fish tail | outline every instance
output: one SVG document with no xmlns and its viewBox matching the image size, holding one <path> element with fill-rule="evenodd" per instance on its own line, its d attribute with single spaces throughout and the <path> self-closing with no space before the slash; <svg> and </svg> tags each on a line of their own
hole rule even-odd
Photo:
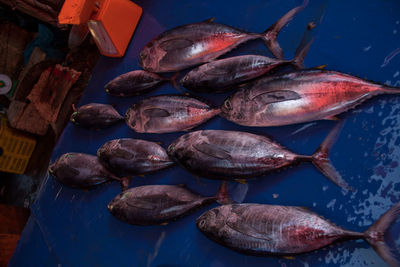
<svg viewBox="0 0 400 267">
<path fill-rule="evenodd" d="M 296 50 L 294 58 L 292 59 L 292 63 L 295 67 L 299 69 L 303 69 L 304 67 L 304 60 L 313 42 L 313 38 L 311 36 L 311 30 L 306 30 L 303 35 L 302 39 L 297 49 Z"/>
<path fill-rule="evenodd" d="M 319 147 L 312 156 L 312 162 L 327 178 L 340 187 L 345 190 L 349 190 L 354 191 L 343 179 L 333 166 L 329 158 L 329 154 L 332 147 L 335 141 L 343 126 L 344 122 L 339 122 L 331 131 Z"/>
<path fill-rule="evenodd" d="M 400 94 L 400 87 L 388 86 L 385 85 L 381 87 L 383 87 L 383 93 L 388 94 Z"/>
<path fill-rule="evenodd" d="M 128 189 L 129 189 L 129 185 L 132 178 L 133 177 L 121 177 L 123 178 L 119 178 L 120 184 L 121 186 L 121 190 L 124 191 Z"/>
<path fill-rule="evenodd" d="M 182 93 L 182 90 L 181 90 L 177 80 L 178 78 L 180 73 L 178 72 L 177 72 L 169 78 L 169 80 L 174 88 L 178 90 L 178 91 Z"/>
<path fill-rule="evenodd" d="M 386 263 L 391 267 L 400 266 L 400 263 L 392 253 L 390 248 L 386 242 L 384 237 L 386 232 L 390 228 L 391 224 L 395 222 L 400 216 L 400 203 L 398 203 L 383 214 L 364 234 L 366 241 L 372 246 L 379 256 L 383 258 Z"/>
<path fill-rule="evenodd" d="M 222 181 L 218 191 L 216 195 L 216 201 L 220 204 L 224 205 L 225 204 L 229 204 L 233 202 L 230 199 L 227 186 L 227 182 L 226 181 Z"/>
<path fill-rule="evenodd" d="M 269 49 L 275 57 L 279 59 L 283 59 L 284 57 L 283 52 L 277 40 L 277 37 L 282 28 L 299 12 L 304 9 L 307 4 L 308 4 L 308 0 L 304 0 L 302 5 L 291 10 L 282 17 L 271 26 L 263 33 L 262 38 L 266 44 Z"/>
</svg>

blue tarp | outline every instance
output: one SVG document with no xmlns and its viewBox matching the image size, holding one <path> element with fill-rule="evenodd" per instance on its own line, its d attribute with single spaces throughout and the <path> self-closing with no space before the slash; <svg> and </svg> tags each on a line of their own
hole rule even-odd
<svg viewBox="0 0 400 267">
<path fill-rule="evenodd" d="M 347 241 L 313 252 L 291 258 L 259 257 L 243 255 L 223 247 L 211 241 L 198 231 L 194 223 L 196 218 L 214 204 L 166 226 L 139 227 L 124 223 L 111 216 L 105 205 L 120 192 L 119 184 L 112 182 L 87 192 L 63 186 L 51 177 L 47 177 L 41 187 L 37 201 L 31 207 L 32 213 L 9 266 L 238 266 L 384 266 L 383 262 L 365 241 Z M 231 181 L 229 188 L 234 197 L 245 196 L 244 202 L 304 206 L 345 228 L 356 231 L 364 231 L 385 211 L 400 200 L 400 97 L 391 95 L 376 97 L 340 116 L 346 123 L 331 153 L 332 162 L 343 177 L 357 191 L 346 194 L 328 180 L 310 162 L 249 181 L 246 186 Z M 400 2 L 371 0 L 325 1 L 311 0 L 308 6 L 285 27 L 278 38 L 287 58 L 291 58 L 301 39 L 307 23 L 314 20 L 318 26 L 312 31 L 315 39 L 304 64 L 309 67 L 327 64 L 327 69 L 336 70 L 383 83 L 400 86 L 400 55 L 392 55 L 400 46 Z M 290 9 L 301 4 L 300 0 L 236 1 L 156 1 L 136 1 L 143 9 L 143 15 L 125 56 L 120 59 L 101 57 L 79 105 L 95 102 L 115 104 L 121 115 L 131 105 L 146 96 L 127 99 L 116 98 L 106 95 L 103 88 L 106 83 L 117 75 L 139 68 L 138 57 L 141 48 L 150 40 L 167 29 L 184 24 L 202 21 L 215 16 L 216 21 L 254 32 L 262 32 Z M 336 122 L 321 121 L 283 127 L 261 128 L 245 128 L 217 117 L 197 129 L 226 129 L 247 131 L 269 136 L 294 152 L 311 155 Z M 159 142 L 165 147 L 183 133 L 163 134 L 137 134 L 122 123 L 111 128 L 99 131 L 86 130 L 70 124 L 65 129 L 53 153 L 52 161 L 67 152 L 81 152 L 95 154 L 97 149 L 108 140 L 126 137 L 144 139 Z M 216 193 L 219 181 L 198 179 L 177 166 L 143 177 L 135 177 L 130 186 L 153 184 L 184 184 L 197 193 L 209 196 Z M 251 53 L 271 55 L 259 39 L 243 45 L 225 56 Z M 399 223 L 389 232 L 395 247 L 400 248 L 399 227 Z M 177 93 L 170 84 L 165 84 L 151 95 Z M 221 104 L 226 95 L 200 95 L 216 104 Z"/>
</svg>

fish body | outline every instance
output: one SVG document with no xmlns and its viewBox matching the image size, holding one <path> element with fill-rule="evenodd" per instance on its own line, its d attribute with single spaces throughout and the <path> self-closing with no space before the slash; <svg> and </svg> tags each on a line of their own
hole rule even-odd
<svg viewBox="0 0 400 267">
<path fill-rule="evenodd" d="M 121 180 L 113 174 L 104 167 L 96 156 L 80 153 L 66 153 L 59 157 L 54 163 L 49 166 L 49 170 L 50 174 L 56 178 L 61 183 L 70 187 L 82 188 L 86 188 L 101 184 L 111 179 Z"/>
<path fill-rule="evenodd" d="M 260 76 L 279 66 L 290 63 L 290 61 L 275 59 L 258 55 L 245 55 L 241 56 L 231 57 L 210 62 L 211 63 L 204 64 L 188 73 L 181 79 L 180 84 L 190 90 L 200 92 L 223 92 L 232 89 L 232 86 L 237 85 Z"/>
<path fill-rule="evenodd" d="M 292 19 L 295 14 L 304 8 L 305 4 L 291 10 L 263 33 L 248 33 L 230 26 L 209 21 L 184 25 L 167 31 L 150 41 L 143 49 L 140 54 L 140 64 L 143 69 L 153 72 L 173 72 L 188 68 L 196 65 L 211 61 L 228 52 L 239 45 L 248 41 L 260 38 L 264 40 L 271 52 L 278 58 L 283 58 L 283 53 L 279 45 L 276 40 L 279 31 Z"/>
<path fill-rule="evenodd" d="M 95 103 L 92 103 L 81 106 L 71 115 L 70 121 L 78 125 L 86 128 L 90 128 L 99 129 L 106 128 L 124 119 L 111 105 L 105 104 Z"/>
<path fill-rule="evenodd" d="M 210 197 L 205 197 L 199 196 L 184 187 L 172 185 L 150 185 L 137 187 L 126 190 L 114 198 L 107 206 L 110 213 L 119 219 L 128 223 L 136 225 L 155 225 L 169 222 L 186 215 L 196 209 L 203 206 L 219 200 L 226 197 L 226 184 L 223 184 L 216 196 Z"/>
<path fill-rule="evenodd" d="M 226 100 L 221 108 L 222 112 L 221 115 L 229 120 L 241 125 L 250 126 L 276 126 L 292 124 L 325 119 L 332 119 L 334 116 L 353 108 L 371 97 L 381 94 L 387 94 L 400 93 L 400 89 L 374 83 L 349 75 L 334 71 L 320 70 L 302 70 L 298 71 L 270 76 L 260 79 L 251 84 L 247 87 L 235 93 Z"/>
<path fill-rule="evenodd" d="M 144 140 L 124 138 L 125 139 L 117 139 L 108 141 L 99 148 L 97 152 L 98 157 L 105 166 L 120 176 L 128 176 L 148 173 L 169 167 L 174 163 L 169 158 L 165 150 L 161 146 L 156 143 Z"/>
<path fill-rule="evenodd" d="M 164 78 L 154 73 L 149 72 L 141 70 L 135 70 L 118 76 L 109 82 L 105 87 L 105 91 L 109 94 L 113 96 L 122 97 L 129 97 L 143 94 L 149 92 L 162 83 L 169 80 L 168 78 Z"/>
<path fill-rule="evenodd" d="M 400 204 L 395 205 L 378 220 L 364 233 L 350 231 L 339 227 L 306 208 L 301 207 L 255 204 L 230 204 L 214 208 L 201 215 L 196 221 L 197 228 L 211 239 L 229 248 L 245 253 L 261 255 L 289 255 L 309 252 L 326 246 L 343 239 L 365 239 L 390 266 L 399 266 L 397 260 L 391 253 L 384 241 L 384 234 L 390 226 L 400 215 Z"/>
<path fill-rule="evenodd" d="M 133 105 L 126 113 L 126 122 L 129 127 L 139 133 L 164 133 L 189 130 L 203 123 L 216 115 L 220 112 L 219 108 L 214 108 L 207 104 L 192 97 L 180 95 L 160 95 L 147 98 Z"/>
</svg>

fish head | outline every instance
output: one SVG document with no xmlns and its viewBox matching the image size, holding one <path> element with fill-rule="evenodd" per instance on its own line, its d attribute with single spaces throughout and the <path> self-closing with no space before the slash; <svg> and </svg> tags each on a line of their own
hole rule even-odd
<svg viewBox="0 0 400 267">
<path fill-rule="evenodd" d="M 80 124 L 78 122 L 78 117 L 79 113 L 80 112 L 76 111 L 72 113 L 70 119 L 71 122 L 76 124 Z"/>
<path fill-rule="evenodd" d="M 127 110 L 125 116 L 125 120 L 128 127 L 136 131 L 137 131 L 137 126 L 139 126 L 137 120 L 137 115 L 136 104 L 135 104 Z"/>
<path fill-rule="evenodd" d="M 55 172 L 57 165 L 57 161 L 53 162 L 50 166 L 49 164 L 48 170 L 49 174 L 53 176 L 55 176 Z"/>
<path fill-rule="evenodd" d="M 139 63 L 141 67 L 145 70 L 152 72 L 159 72 L 159 63 L 161 58 L 159 56 L 160 53 L 157 53 L 157 51 L 152 43 L 150 43 L 144 47 L 140 53 L 139 58 Z"/>
<path fill-rule="evenodd" d="M 225 207 L 224 206 L 220 206 L 220 207 L 215 208 L 208 211 L 204 213 L 199 217 L 197 218 L 196 223 L 197 228 L 202 232 L 208 236 L 218 238 L 219 233 L 220 233 L 224 226 L 226 221 L 226 217 L 224 214 Z"/>
<path fill-rule="evenodd" d="M 221 108 L 221 115 L 227 119 L 234 118 L 238 116 L 240 116 L 241 110 L 241 105 L 242 99 L 244 95 L 243 95 L 242 91 L 239 91 L 226 99 L 223 104 Z"/>
</svg>

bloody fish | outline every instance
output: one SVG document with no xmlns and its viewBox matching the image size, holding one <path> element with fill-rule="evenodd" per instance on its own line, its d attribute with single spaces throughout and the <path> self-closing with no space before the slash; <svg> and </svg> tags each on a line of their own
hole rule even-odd
<svg viewBox="0 0 400 267">
<path fill-rule="evenodd" d="M 180 81 L 181 85 L 190 90 L 198 92 L 222 92 L 231 90 L 235 88 L 235 85 L 239 85 L 243 83 L 261 76 L 280 66 L 291 65 L 299 69 L 303 68 L 304 59 L 312 42 L 306 44 L 302 42 L 297 49 L 295 57 L 291 60 L 275 59 L 269 57 L 258 55 L 244 55 L 217 60 L 204 64 L 199 67 L 192 70 L 185 75 Z"/>
<path fill-rule="evenodd" d="M 365 239 L 385 261 L 389 266 L 398 267 L 399 263 L 384 240 L 385 235 L 390 226 L 400 216 L 400 203 L 398 203 L 381 216 L 372 226 L 363 233 L 346 230 L 332 223 L 304 207 L 252 204 L 233 204 L 216 207 L 202 214 L 196 221 L 197 228 L 211 239 L 224 246 L 243 253 L 259 255 L 291 255 L 309 252 L 329 245 L 337 241 L 353 239 Z"/>
<path fill-rule="evenodd" d="M 175 163 L 170 160 L 165 150 L 161 146 L 156 143 L 148 141 L 136 139 L 124 138 L 122 139 L 117 139 L 111 140 L 102 145 L 97 151 L 97 155 L 101 162 L 110 170 L 114 173 L 120 176 L 129 176 L 143 174 L 152 172 L 169 167 Z"/>
<path fill-rule="evenodd" d="M 168 147 L 167 152 L 171 159 L 175 160 L 187 170 L 197 175 L 212 179 L 216 179 L 231 180 L 239 178 L 247 179 L 253 177 L 264 175 L 272 171 L 304 161 L 310 161 L 329 179 L 337 185 L 347 190 L 351 189 L 332 165 L 328 157 L 330 149 L 343 124 L 339 122 L 328 135 L 320 146 L 313 155 L 309 156 L 296 154 L 284 148 L 267 137 L 244 132 L 219 130 L 204 130 L 192 132 L 181 136 Z"/>
<path fill-rule="evenodd" d="M 223 117 L 238 124 L 248 126 L 276 126 L 300 123 L 317 120 L 330 119 L 335 119 L 336 115 L 346 111 L 355 107 L 371 97 L 382 94 L 396 94 L 400 93 L 400 89 L 371 82 L 346 74 L 334 71 L 320 70 L 301 70 L 288 73 L 269 76 L 256 81 L 245 88 L 235 93 L 226 100 L 221 108 Z"/>
<path fill-rule="evenodd" d="M 80 153 L 66 153 L 59 157 L 54 163 L 49 166 L 49 173 L 56 178 L 56 180 L 65 185 L 70 187 L 81 188 L 88 188 L 97 185 L 101 184 L 111 179 L 121 181 L 121 179 L 113 174 L 103 166 L 97 157 L 92 155 Z"/>
<path fill-rule="evenodd" d="M 124 117 L 119 114 L 111 105 L 105 104 L 95 103 L 91 103 L 82 106 L 75 110 L 71 116 L 70 121 L 76 124 L 85 128 L 90 128 L 99 129 L 106 128 L 124 119 Z"/>
<path fill-rule="evenodd" d="M 147 98 L 133 105 L 126 113 L 126 122 L 129 127 L 139 133 L 165 133 L 189 130 L 199 125 L 220 113 L 219 108 L 215 108 L 195 98 L 182 95 L 160 95 Z"/>
<path fill-rule="evenodd" d="M 183 25 L 167 31 L 150 41 L 143 49 L 140 54 L 140 64 L 143 69 L 153 72 L 173 72 L 188 68 L 196 65 L 211 61 L 228 52 L 239 45 L 248 41 L 261 38 L 275 57 L 282 59 L 283 53 L 276 38 L 281 29 L 292 19 L 294 15 L 303 9 L 306 5 L 308 1 L 304 1 L 303 5 L 292 9 L 263 33 L 249 33 L 224 24 L 214 23 L 212 19 L 198 23 Z"/>
<path fill-rule="evenodd" d="M 169 78 L 162 77 L 154 73 L 142 70 L 136 70 L 121 75 L 115 78 L 108 83 L 105 87 L 105 91 L 109 94 L 113 96 L 122 97 L 130 97 L 140 95 L 151 91 L 163 83 L 168 81 L 172 83 L 174 87 L 178 87 L 176 80 L 178 73 Z"/>
<path fill-rule="evenodd" d="M 111 214 L 122 221 L 135 225 L 151 225 L 164 224 L 182 217 L 201 207 L 212 203 L 216 201 L 220 203 L 225 203 L 229 202 L 226 184 L 224 181 L 216 195 L 217 196 L 207 197 L 200 196 L 181 186 L 171 185 L 151 185 L 136 187 L 123 192 L 114 198 L 107 206 Z"/>
</svg>

